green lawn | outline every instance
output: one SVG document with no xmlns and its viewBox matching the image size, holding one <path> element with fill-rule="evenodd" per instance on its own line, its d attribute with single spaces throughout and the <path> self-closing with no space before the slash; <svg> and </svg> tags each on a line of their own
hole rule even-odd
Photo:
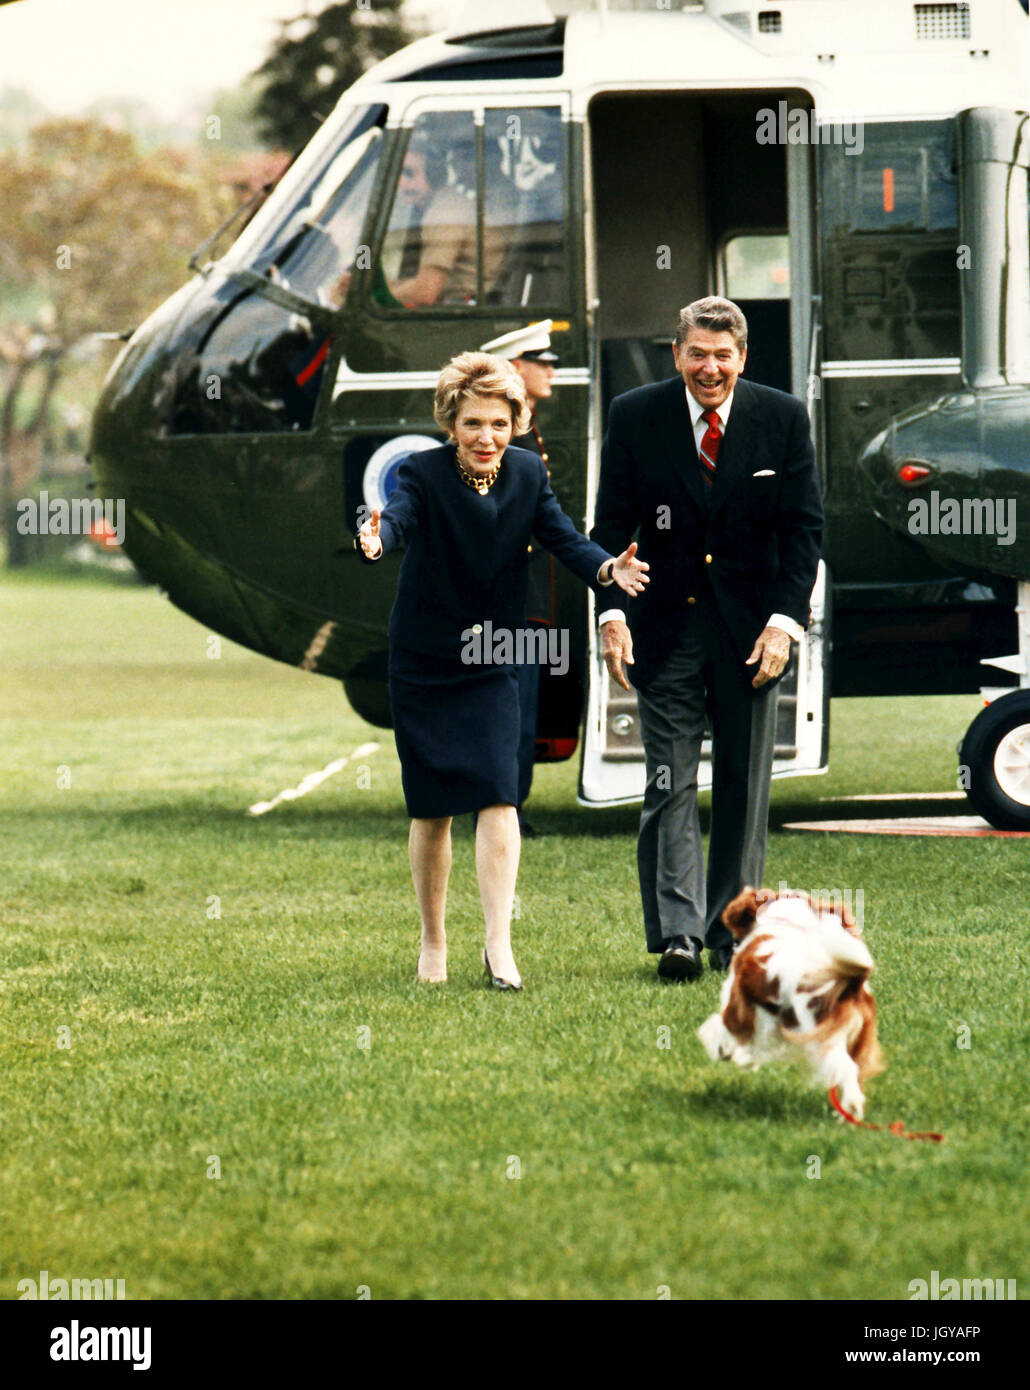
<svg viewBox="0 0 1030 1390">
<path fill-rule="evenodd" d="M 0 1297 L 13 1298 L 23 1277 L 123 1277 L 130 1298 L 376 1298 L 719 1298 L 907 1298 L 910 1280 L 969 1276 L 1026 1280 L 1026 841 L 804 835 L 777 828 L 790 819 L 828 817 L 836 797 L 868 792 L 952 790 L 956 742 L 979 705 L 975 697 L 835 702 L 831 774 L 774 785 L 767 883 L 862 892 L 888 1070 L 870 1085 L 867 1119 L 945 1131 L 940 1147 L 839 1126 L 801 1068 L 772 1067 L 748 1076 L 707 1060 L 694 1032 L 717 1001 L 719 977 L 663 988 L 643 947 L 635 880 L 634 809 L 591 813 L 575 807 L 575 765 L 539 769 L 531 818 L 547 837 L 524 847 L 515 949 L 527 988 L 516 998 L 487 990 L 479 961 L 481 924 L 468 823 L 456 828 L 447 986 L 416 985 L 417 923 L 406 858 L 406 822 L 392 737 L 359 721 L 335 684 L 261 659 L 227 643 L 210 659 L 207 633 L 151 590 L 123 583 L 33 575 L 2 578 L 0 809 L 3 850 L 0 1114 Z M 302 799 L 252 819 L 245 809 L 370 740 L 382 746 Z"/>
</svg>

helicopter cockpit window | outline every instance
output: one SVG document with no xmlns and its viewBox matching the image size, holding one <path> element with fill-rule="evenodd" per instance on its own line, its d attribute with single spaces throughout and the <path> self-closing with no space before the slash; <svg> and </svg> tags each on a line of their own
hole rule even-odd
<svg viewBox="0 0 1030 1390">
<path fill-rule="evenodd" d="M 356 108 L 333 133 L 323 128 L 284 178 L 268 202 L 247 225 L 225 259 L 226 266 L 242 265 L 283 283 L 312 302 L 335 307 L 341 298 L 339 278 L 354 260 L 376 172 L 387 111 L 384 105 Z"/>
<path fill-rule="evenodd" d="M 477 241 L 476 135 L 472 111 L 422 115 L 415 123 L 405 154 L 373 289 L 373 298 L 384 307 L 422 308 L 437 305 L 477 303 L 479 276 Z M 494 252 L 484 247 L 484 259 L 494 260 Z"/>
<path fill-rule="evenodd" d="M 521 305 L 560 303 L 564 298 L 565 268 L 564 220 L 564 135 L 558 108 L 528 108 L 514 111 L 487 111 L 485 119 L 485 221 L 492 231 L 500 233 L 506 252 L 500 272 L 485 294 L 488 304 Z"/>
<path fill-rule="evenodd" d="M 957 253 L 959 214 L 953 120 L 878 121 L 822 128 L 822 135 L 841 134 L 841 141 L 823 139 L 820 153 L 822 269 L 822 344 L 830 359 L 851 361 L 929 359 L 936 361 L 958 358 L 961 348 L 960 272 Z"/>
<path fill-rule="evenodd" d="M 240 290 L 224 280 L 211 288 L 211 301 L 190 328 L 197 341 L 190 350 L 183 344 L 154 404 L 161 434 L 226 434 L 288 432 L 311 428 L 330 340 L 305 317 L 284 308 L 251 289 Z"/>
<path fill-rule="evenodd" d="M 326 329 L 231 277 L 235 266 L 254 271 L 312 304 L 333 309 L 342 303 L 368 208 L 380 153 L 386 106 L 380 105 L 355 109 L 340 127 L 323 128 L 219 264 L 229 277 L 212 276 L 206 290 L 209 300 L 191 325 L 189 346 L 184 342 L 154 404 L 162 432 L 174 435 L 283 432 L 311 429 L 330 344 Z"/>
<path fill-rule="evenodd" d="M 314 305 L 334 309 L 342 303 L 359 246 L 380 154 L 386 106 L 380 105 L 353 111 L 340 130 L 321 132 L 220 264 L 230 278 L 213 277 L 207 288 L 210 302 L 191 327 L 192 347 L 183 346 L 155 404 L 164 432 L 175 434 L 265 433 L 310 429 L 328 354 L 329 336 L 302 313 L 291 311 L 250 286 L 242 288 L 231 276 L 237 265 L 256 272 Z"/>
<path fill-rule="evenodd" d="M 822 145 L 826 228 L 848 232 L 949 230 L 958 226 L 957 182 L 952 167 L 952 134 L 949 121 L 897 123 L 864 123 L 861 144 L 829 141 Z"/>
<path fill-rule="evenodd" d="M 382 130 L 375 126 L 353 141 L 335 158 L 284 230 L 280 247 L 270 259 L 264 273 L 296 293 L 325 307 L 338 308 L 343 302 L 349 282 L 349 270 L 356 258 L 379 158 Z"/>
<path fill-rule="evenodd" d="M 550 304 L 564 299 L 564 148 L 560 108 L 487 111 L 484 125 L 477 128 L 471 111 L 426 114 L 416 119 L 405 155 L 378 265 L 373 276 L 372 299 L 382 307 L 414 310 L 448 306 Z"/>
</svg>

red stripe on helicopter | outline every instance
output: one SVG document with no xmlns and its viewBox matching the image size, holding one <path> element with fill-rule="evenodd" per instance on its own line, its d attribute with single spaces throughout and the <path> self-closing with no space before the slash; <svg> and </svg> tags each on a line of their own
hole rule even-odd
<svg viewBox="0 0 1030 1390">
<path fill-rule="evenodd" d="M 327 338 L 312 361 L 297 375 L 296 380 L 299 386 L 304 386 L 325 361 L 331 339 Z"/>
</svg>

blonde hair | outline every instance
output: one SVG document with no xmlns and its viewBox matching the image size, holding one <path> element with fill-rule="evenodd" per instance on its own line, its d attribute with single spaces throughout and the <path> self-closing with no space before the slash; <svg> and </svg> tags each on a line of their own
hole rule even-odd
<svg viewBox="0 0 1030 1390">
<path fill-rule="evenodd" d="M 523 379 L 508 360 L 485 353 L 469 351 L 454 356 L 441 371 L 436 387 L 434 401 L 434 417 L 440 428 L 451 434 L 462 403 L 471 398 L 494 396 L 507 398 L 511 409 L 514 437 L 525 434 L 530 430 L 531 420 Z"/>
</svg>

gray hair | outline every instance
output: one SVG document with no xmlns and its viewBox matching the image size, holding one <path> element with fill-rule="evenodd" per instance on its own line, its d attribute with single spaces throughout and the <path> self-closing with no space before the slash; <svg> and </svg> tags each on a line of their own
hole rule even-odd
<svg viewBox="0 0 1030 1390">
<path fill-rule="evenodd" d="M 679 311 L 678 323 L 674 344 L 676 348 L 681 347 L 692 329 L 698 328 L 717 333 L 727 331 L 732 334 L 737 349 L 742 352 L 746 350 L 748 333 L 746 317 L 733 301 L 716 296 L 709 296 L 695 301 Z"/>
</svg>

